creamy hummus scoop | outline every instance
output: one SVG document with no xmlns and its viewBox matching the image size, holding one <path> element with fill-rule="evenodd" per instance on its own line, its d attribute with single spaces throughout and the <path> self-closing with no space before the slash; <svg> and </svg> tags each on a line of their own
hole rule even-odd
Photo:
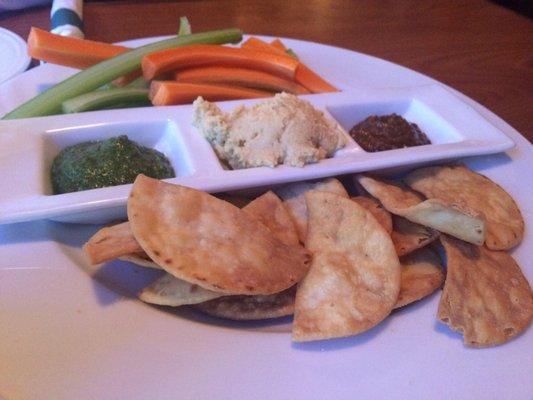
<svg viewBox="0 0 533 400">
<path fill-rule="evenodd" d="M 281 93 L 268 100 L 250 107 L 240 106 L 230 113 L 224 113 L 214 104 L 199 97 L 193 104 L 194 113 L 193 124 L 210 143 L 221 160 L 227 162 L 231 168 L 236 169 L 263 166 L 275 167 L 276 165 L 283 164 L 300 167 L 332 156 L 334 152 L 346 145 L 346 137 L 341 127 L 333 120 L 307 102 L 291 94 Z"/>
</svg>

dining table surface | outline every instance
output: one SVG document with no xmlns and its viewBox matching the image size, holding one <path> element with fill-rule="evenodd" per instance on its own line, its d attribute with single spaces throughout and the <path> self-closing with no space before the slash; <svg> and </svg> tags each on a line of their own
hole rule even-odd
<svg viewBox="0 0 533 400">
<path fill-rule="evenodd" d="M 293 38 L 337 46 L 381 58 L 425 74 L 461 92 L 494 112 L 524 136 L 533 142 L 533 121 L 531 114 L 533 87 L 533 22 L 526 16 L 488 0 L 452 1 L 393 1 L 383 2 L 363 0 L 294 0 L 288 1 L 232 0 L 156 1 L 85 1 L 83 7 L 84 32 L 87 39 L 109 42 L 115 42 L 144 37 L 174 34 L 177 30 L 179 16 L 187 16 L 194 31 L 238 27 L 248 34 Z M 50 30 L 50 7 L 37 7 L 0 14 L 0 25 L 26 38 L 32 26 Z"/>
<path fill-rule="evenodd" d="M 242 29 L 245 33 L 293 38 L 341 47 L 391 61 L 429 76 L 463 93 L 494 112 L 524 136 L 533 142 L 533 120 L 530 116 L 533 90 L 533 21 L 513 10 L 487 0 L 453 1 L 399 1 L 387 2 L 343 0 L 298 0 L 286 1 L 234 0 L 158 1 L 130 1 L 85 1 L 83 8 L 84 31 L 87 39 L 112 42 L 151 36 L 175 34 L 180 16 L 188 16 L 194 31 L 236 27 Z M 32 26 L 50 29 L 50 7 L 38 7 L 0 14 L 0 25 L 26 38 Z"/>
</svg>

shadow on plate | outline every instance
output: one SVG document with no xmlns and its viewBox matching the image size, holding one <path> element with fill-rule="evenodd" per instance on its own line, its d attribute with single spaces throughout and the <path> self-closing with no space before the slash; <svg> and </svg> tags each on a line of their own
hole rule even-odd
<svg viewBox="0 0 533 400">
<path fill-rule="evenodd" d="M 140 306 L 149 307 L 155 311 L 162 312 L 194 322 L 224 328 L 253 331 L 276 332 L 291 332 L 290 324 L 293 317 L 279 318 L 257 321 L 233 321 L 209 316 L 191 307 L 172 307 L 151 305 L 143 303 L 137 298 L 138 293 L 145 287 L 161 276 L 163 272 L 138 266 L 129 262 L 117 260 L 102 265 L 92 270 L 85 269 L 94 280 L 94 292 L 101 306 L 109 306 L 119 301 L 130 300 L 138 301 Z M 109 290 L 116 295 L 110 296 Z"/>
<path fill-rule="evenodd" d="M 161 271 L 151 269 L 138 266 L 129 262 L 117 260 L 92 267 L 85 258 L 81 249 L 82 245 L 102 226 L 94 225 L 68 224 L 53 222 L 36 222 L 29 224 L 16 224 L 16 227 L 8 226 L 0 228 L 0 234 L 4 232 L 4 238 L 13 241 L 20 241 L 27 233 L 26 240 L 48 240 L 52 239 L 58 243 L 61 249 L 67 257 L 93 280 L 94 292 L 99 303 L 103 306 L 108 306 L 121 301 L 136 301 L 140 307 L 149 307 L 156 312 L 163 312 L 189 321 L 214 327 L 245 331 L 276 333 L 291 333 L 292 317 L 279 318 L 257 321 L 233 321 L 206 315 L 192 307 L 170 307 L 150 305 L 141 302 L 137 297 L 141 290 L 162 275 Z M 356 336 L 331 340 L 305 343 L 294 343 L 293 348 L 304 351 L 333 351 L 345 348 L 357 346 L 371 340 L 385 330 L 393 318 L 405 318 L 407 314 L 417 312 L 420 308 L 425 307 L 432 301 L 434 295 L 416 303 L 395 311 L 384 321 L 369 331 Z M 442 324 L 438 323 L 436 327 L 437 332 L 460 338 L 460 335 L 452 331 Z"/>
<path fill-rule="evenodd" d="M 99 302 L 102 306 L 107 306 L 125 299 L 137 300 L 137 295 L 140 291 L 162 275 L 162 271 L 137 266 L 129 262 L 116 260 L 94 267 L 88 267 L 85 271 L 93 278 L 94 290 L 96 296 Z M 108 296 L 101 286 L 103 286 L 118 295 L 113 297 Z"/>
<path fill-rule="evenodd" d="M 46 240 L 52 239 L 58 243 L 61 250 L 67 257 L 93 280 L 94 293 L 101 306 L 108 306 L 120 301 L 130 300 L 137 301 L 140 306 L 150 307 L 155 311 L 163 312 L 198 323 L 231 329 L 254 331 L 283 332 L 290 332 L 290 324 L 293 317 L 280 318 L 258 321 L 231 321 L 206 315 L 190 307 L 169 307 L 150 305 L 141 302 L 137 297 L 141 290 L 162 275 L 161 271 L 141 267 L 129 262 L 118 260 L 94 266 L 90 265 L 84 256 L 81 248 L 88 239 L 103 226 L 100 225 L 67 224 L 55 222 L 33 222 L 15 227 L 7 226 L 5 238 L 11 241 Z M 0 234 L 3 233 L 0 227 Z"/>
<path fill-rule="evenodd" d="M 50 222 L 44 221 L 36 221 L 32 222 L 26 222 L 9 224 L 0 226 L 0 244 L 10 244 L 25 243 L 46 241 L 50 240 Z"/>
<path fill-rule="evenodd" d="M 46 91 L 54 86 L 56 86 L 57 82 L 53 83 L 42 83 L 38 85 L 37 86 L 38 93 L 40 94 Z"/>
<path fill-rule="evenodd" d="M 440 334 L 443 334 L 452 339 L 458 340 L 462 342 L 463 342 L 463 336 L 459 333 L 453 330 L 446 325 L 438 320 L 436 320 L 435 323 L 434 327 L 434 331 Z"/>
<path fill-rule="evenodd" d="M 463 160 L 466 165 L 473 170 L 483 174 L 487 171 L 501 166 L 512 162 L 511 158 L 508 154 L 504 153 L 498 154 L 470 157 Z M 511 153 L 514 150 L 510 150 Z"/>
<path fill-rule="evenodd" d="M 102 225 L 82 224 L 67 224 L 59 222 L 47 221 L 49 232 L 52 239 L 57 242 L 64 245 L 77 248 L 81 251 L 81 248 L 89 238 L 102 228 Z"/>
<path fill-rule="evenodd" d="M 292 316 L 253 321 L 235 321 L 227 319 L 219 318 L 207 315 L 196 309 L 192 306 L 178 307 L 173 307 L 153 306 L 160 310 L 186 319 L 190 321 L 228 329 L 259 332 L 278 333 L 291 333 Z"/>
</svg>

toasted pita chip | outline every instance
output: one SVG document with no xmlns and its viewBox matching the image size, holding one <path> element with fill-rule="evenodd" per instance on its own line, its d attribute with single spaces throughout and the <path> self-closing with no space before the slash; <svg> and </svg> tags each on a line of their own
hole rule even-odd
<svg viewBox="0 0 533 400">
<path fill-rule="evenodd" d="M 230 294 L 270 294 L 279 292 L 297 283 L 307 272 L 310 256 L 302 246 L 289 246 L 278 240 L 270 230 L 246 212 L 228 203 L 206 193 L 139 175 L 135 181 L 128 202 L 128 216 L 133 234 L 149 257 L 171 275 L 210 290 Z"/>
<path fill-rule="evenodd" d="M 121 224 L 104 228 L 97 232 L 87 243 L 83 248 L 88 255 L 91 263 L 95 264 L 100 263 L 114 259 L 127 257 L 131 252 L 144 252 L 137 242 L 129 226 L 129 221 Z M 250 203 L 249 199 L 240 196 L 236 196 L 225 194 L 215 196 L 239 207 L 243 207 Z M 319 187 L 336 188 L 345 192 L 339 181 L 333 180 L 315 184 Z M 277 208 L 277 218 L 281 219 L 285 218 L 284 212 L 280 211 L 279 207 L 272 199 L 273 193 L 269 205 Z M 284 231 L 284 235 L 290 240 L 294 230 L 291 225 Z M 142 260 L 133 256 L 128 260 L 137 264 L 142 265 Z M 269 207 L 265 199 L 261 207 Z M 278 223 L 282 222 L 288 225 L 288 221 L 279 220 Z M 263 218 L 261 222 L 266 223 L 268 218 Z M 253 207 L 259 207 L 256 203 Z M 255 213 L 257 217 L 261 213 Z M 284 242 L 290 244 L 293 242 Z M 292 224 L 294 222 L 291 217 Z"/>
<path fill-rule="evenodd" d="M 139 266 L 149 268 L 162 270 L 162 268 L 151 260 L 144 252 L 142 253 L 132 253 L 122 256 L 119 257 L 120 260 L 130 262 Z"/>
<path fill-rule="evenodd" d="M 477 247 L 444 235 L 440 238 L 446 251 L 447 265 L 447 275 L 438 310 L 438 318 L 455 330 L 463 334 L 465 346 L 482 347 L 498 345 L 506 342 L 526 329 L 530 324 L 533 314 L 533 300 L 530 286 L 514 259 L 507 252 L 492 251 L 484 247 Z"/>
<path fill-rule="evenodd" d="M 248 201 L 243 210 L 247 212 L 269 228 L 277 238 L 286 244 L 298 244 L 298 239 L 296 229 L 292 220 L 282 202 L 273 192 L 270 191 L 262 195 L 252 201 Z M 125 255 L 119 258 L 125 261 L 129 261 L 138 265 L 150 268 L 162 269 L 156 264 L 143 252 Z M 227 197 L 218 197 L 224 200 L 228 201 Z M 235 204 L 232 200 L 230 203 Z"/>
<path fill-rule="evenodd" d="M 179 306 L 199 303 L 223 296 L 223 294 L 211 291 L 177 278 L 167 273 L 143 289 L 139 295 L 140 299 L 147 303 L 166 306 Z M 143 267 L 162 270 L 161 266 L 152 261 L 144 252 L 139 253 L 132 253 L 119 257 L 120 260 L 130 262 Z"/>
<path fill-rule="evenodd" d="M 135 263 L 142 266 L 153 267 L 153 265 L 144 265 L 142 257 L 150 261 L 136 240 L 127 221 L 113 226 L 103 228 L 90 238 L 83 248 L 89 259 L 92 264 L 98 264 L 118 258 Z M 215 196 L 229 202 L 239 207 L 243 207 L 251 201 L 244 197 L 222 193 Z M 132 253 L 138 253 L 130 255 Z"/>
<path fill-rule="evenodd" d="M 439 235 L 438 231 L 430 228 L 410 221 L 402 217 L 394 215 L 392 219 L 393 221 L 393 232 L 391 233 L 391 237 L 398 255 L 400 257 L 404 256 L 418 249 L 420 249 L 435 241 Z"/>
<path fill-rule="evenodd" d="M 362 196 L 352 197 L 352 199 L 371 212 L 390 235 L 394 244 L 398 256 L 401 257 L 425 246 L 436 240 L 439 234 L 436 230 L 427 227 L 410 221 L 402 217 L 389 213 L 381 204 L 378 200 L 372 197 Z M 418 196 L 411 192 L 406 195 L 409 202 L 410 194 L 416 195 L 416 200 L 412 201 L 418 201 Z"/>
<path fill-rule="evenodd" d="M 176 278 L 167 273 L 142 290 L 139 296 L 142 301 L 153 304 L 168 306 L 178 306 L 201 303 L 221 296 L 221 294 L 201 288 L 201 287 Z"/>
<path fill-rule="evenodd" d="M 368 330 L 384 319 L 391 311 L 396 302 L 400 287 L 400 264 L 390 237 L 369 211 L 350 200 L 334 194 L 312 190 L 306 196 L 309 213 L 309 227 L 306 245 L 313 253 L 313 259 L 309 272 L 299 284 L 296 295 L 293 334 L 293 341 L 309 341 L 354 335 Z"/>
<path fill-rule="evenodd" d="M 400 184 L 379 180 L 362 175 L 357 175 L 356 179 L 370 194 L 378 199 L 389 212 L 403 217 L 413 222 L 427 226 L 474 244 L 481 245 L 485 239 L 484 219 L 471 210 L 462 208 L 453 203 L 447 203 L 437 199 L 422 200 L 420 196 Z"/>
<path fill-rule="evenodd" d="M 387 233 L 391 234 L 393 229 L 393 224 L 391 215 L 376 199 L 364 196 L 357 196 L 351 198 L 351 199 L 372 213 L 372 214 L 376 219 L 383 227 Z"/>
<path fill-rule="evenodd" d="M 223 295 L 179 279 L 167 273 L 162 277 L 144 289 L 139 296 L 143 301 L 160 305 L 177 306 L 200 303 L 218 298 Z M 272 192 L 268 192 L 248 203 L 243 209 L 268 227 L 276 237 L 286 244 L 299 244 L 295 227 L 286 209 L 280 199 Z M 254 319 L 271 318 L 275 316 L 275 305 L 282 307 L 276 312 L 285 315 L 286 301 L 279 301 L 280 294 L 259 296 L 254 300 L 254 296 L 230 296 L 232 300 L 221 300 L 221 309 L 227 309 L 227 305 L 231 304 L 231 310 L 243 310 L 240 318 L 236 317 L 231 319 Z M 142 262 L 147 266 L 160 268 L 157 264 L 135 257 L 132 261 Z M 214 303 L 205 307 L 207 313 L 215 315 L 217 308 Z M 257 309 L 255 313 L 252 312 L 253 304 L 257 304 Z M 219 317 L 225 317 L 222 313 Z"/>
<path fill-rule="evenodd" d="M 195 308 L 209 315 L 234 320 L 258 320 L 276 318 L 294 314 L 294 308 L 296 285 L 282 292 L 270 295 L 242 296 L 225 296 L 196 305 Z"/>
<path fill-rule="evenodd" d="M 265 225 L 279 240 L 288 245 L 299 245 L 298 234 L 294 223 L 287 209 L 279 198 L 273 192 L 269 191 L 254 200 L 242 209 Z"/>
<path fill-rule="evenodd" d="M 307 233 L 307 226 L 308 218 L 307 207 L 305 199 L 305 193 L 312 190 L 316 190 L 338 194 L 343 197 L 348 198 L 349 196 L 341 182 L 334 178 L 330 178 L 319 182 L 301 182 L 289 184 L 275 191 L 283 200 L 296 226 L 299 238 L 302 243 L 304 243 Z"/>
<path fill-rule="evenodd" d="M 109 227 L 103 228 L 90 238 L 88 242 L 84 245 L 83 249 L 92 264 L 97 264 L 114 259 L 126 254 L 138 252 L 144 252 L 130 230 L 129 222 L 126 222 Z"/>
<path fill-rule="evenodd" d="M 398 298 L 394 308 L 399 308 L 422 299 L 431 294 L 441 286 L 444 280 L 444 276 L 441 264 L 440 259 L 436 253 L 429 249 L 421 249 L 412 253 L 401 259 L 401 286 Z"/>
<path fill-rule="evenodd" d="M 437 166 L 418 169 L 408 174 L 405 180 L 408 185 L 431 199 L 437 199 L 449 204 L 454 204 L 463 209 L 471 209 L 485 219 L 486 229 L 485 243 L 488 248 L 494 250 L 502 250 L 514 247 L 523 240 L 524 230 L 524 221 L 519 209 L 511 196 L 503 189 L 485 176 L 472 171 L 463 165 L 454 165 L 450 166 Z"/>
<path fill-rule="evenodd" d="M 119 259 L 130 262 L 143 267 L 162 270 L 162 268 L 150 259 L 146 253 L 142 250 L 133 235 L 128 222 L 108 228 L 104 228 L 91 238 L 84 248 L 93 263 L 97 263 L 111 260 L 120 255 Z M 147 287 L 140 293 L 139 298 L 145 302 L 159 305 L 178 306 L 186 304 L 193 304 L 209 300 L 221 296 L 221 294 L 210 291 L 176 278 L 167 273 Z M 122 255 L 121 254 L 131 249 L 141 249 L 140 251 Z M 100 240 L 105 237 L 107 240 Z"/>
<path fill-rule="evenodd" d="M 255 320 L 275 318 L 292 314 L 294 309 L 295 286 L 282 292 L 269 295 L 245 296 L 226 296 L 200 304 L 196 308 L 207 314 L 218 317 L 236 320 Z M 299 241 L 295 226 L 286 208 L 278 197 L 272 192 L 267 192 L 247 205 L 242 209 L 257 218 L 272 231 L 275 236 L 284 243 L 290 245 L 297 245 Z"/>
</svg>

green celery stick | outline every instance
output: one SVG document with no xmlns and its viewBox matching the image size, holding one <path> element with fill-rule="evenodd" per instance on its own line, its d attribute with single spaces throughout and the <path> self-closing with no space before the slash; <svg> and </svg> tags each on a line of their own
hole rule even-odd
<svg viewBox="0 0 533 400">
<path fill-rule="evenodd" d="M 62 113 L 62 103 L 67 100 L 89 92 L 93 91 L 119 77 L 140 68 L 142 59 L 145 55 L 170 48 L 196 44 L 213 44 L 238 43 L 242 38 L 242 32 L 238 29 L 228 29 L 224 30 L 211 31 L 175 37 L 136 48 L 104 61 L 82 71 L 63 81 L 23 104 L 7 114 L 1 119 L 14 119 L 36 117 Z"/>
<path fill-rule="evenodd" d="M 150 84 L 151 83 L 147 81 L 141 76 L 128 83 L 125 87 L 132 88 L 145 88 L 143 89 L 149 88 Z"/>
<path fill-rule="evenodd" d="M 149 88 L 151 82 L 144 80 L 143 76 L 139 76 L 141 77 L 136 78 L 124 86 L 118 86 L 113 82 L 108 83 L 97 89 L 98 90 L 106 90 L 120 88 L 124 87 L 133 88 L 133 87 L 138 88 Z"/>
<path fill-rule="evenodd" d="M 190 23 L 187 17 L 185 16 L 181 16 L 179 20 L 179 25 L 178 36 L 186 35 L 190 35 L 192 32 Z"/>
<path fill-rule="evenodd" d="M 119 105 L 123 108 L 130 103 L 133 106 L 146 105 L 151 104 L 149 98 L 149 90 L 132 87 L 120 88 L 95 91 L 78 96 L 63 102 L 62 107 L 64 113 L 72 113 L 97 110 L 112 108 Z"/>
<path fill-rule="evenodd" d="M 286 51 L 286 55 L 287 54 L 292 57 L 298 60 L 299 59 L 296 53 L 291 49 L 287 49 Z"/>
</svg>

